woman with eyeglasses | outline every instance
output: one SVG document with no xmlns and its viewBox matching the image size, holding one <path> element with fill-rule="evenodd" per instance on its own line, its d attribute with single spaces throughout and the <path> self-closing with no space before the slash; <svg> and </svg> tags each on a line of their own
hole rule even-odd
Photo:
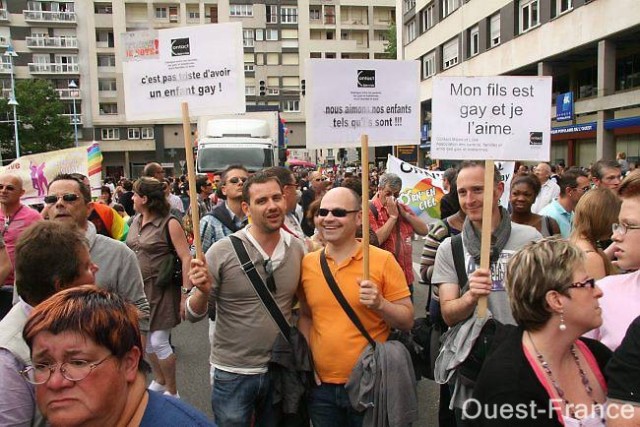
<svg viewBox="0 0 640 427">
<path fill-rule="evenodd" d="M 53 296 L 34 309 L 24 328 L 24 337 L 32 358 L 32 364 L 21 371 L 25 380 L 35 386 L 35 397 L 38 407 L 51 426 L 215 426 L 204 415 L 193 408 L 177 400 L 146 390 L 145 377 L 146 365 L 143 360 L 141 337 L 138 327 L 137 309 L 117 295 L 89 285 L 68 289 Z"/>
<path fill-rule="evenodd" d="M 588 274 L 597 280 L 618 272 L 607 255 L 598 246 L 597 242 L 610 239 L 612 234 L 612 224 L 617 223 L 621 202 L 617 195 L 609 189 L 603 187 L 590 190 L 581 197 L 575 208 L 570 241 L 586 253 L 586 266 Z"/>
<path fill-rule="evenodd" d="M 144 177 L 135 182 L 133 200 L 137 215 L 133 218 L 126 243 L 136 254 L 144 280 L 144 289 L 151 308 L 150 332 L 147 337 L 146 350 L 155 378 L 150 386 L 151 390 L 164 392 L 170 395 L 179 397 L 176 386 L 176 357 L 169 341 L 171 329 L 178 325 L 184 316 L 183 312 L 185 300 L 191 288 L 188 278 L 191 256 L 185 233 L 179 220 L 170 214 L 170 207 L 165 194 L 165 184 L 153 178 Z M 180 284 L 158 284 L 159 273 L 164 265 L 171 256 L 173 250 L 182 263 L 182 280 Z"/>
<path fill-rule="evenodd" d="M 464 415 L 476 426 L 604 426 L 606 394 L 606 384 L 602 372 L 612 353 L 603 344 L 580 336 L 603 323 L 599 301 L 603 293 L 586 271 L 584 252 L 560 237 L 550 237 L 527 245 L 512 257 L 506 271 L 505 284 L 514 318 L 519 326 L 499 326 L 478 376 L 472 399 L 465 403 Z"/>
</svg>

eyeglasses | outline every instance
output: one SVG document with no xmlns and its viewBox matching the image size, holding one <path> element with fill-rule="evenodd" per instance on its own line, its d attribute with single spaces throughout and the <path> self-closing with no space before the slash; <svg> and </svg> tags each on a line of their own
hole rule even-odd
<svg viewBox="0 0 640 427">
<path fill-rule="evenodd" d="M 112 353 L 101 360 L 93 363 L 85 360 L 73 360 L 58 364 L 36 364 L 27 367 L 19 372 L 27 382 L 36 385 L 40 385 L 46 383 L 54 372 L 59 369 L 62 376 L 69 381 L 77 382 L 84 379 L 95 369 L 101 364 L 112 356 Z"/>
<path fill-rule="evenodd" d="M 72 193 L 68 193 L 59 196 L 55 195 L 49 195 L 44 197 L 44 202 L 47 204 L 53 204 L 57 202 L 60 198 L 64 201 L 70 203 L 77 201 L 80 197 L 79 195 Z"/>
<path fill-rule="evenodd" d="M 595 279 L 591 278 L 589 279 L 588 279 L 583 282 L 579 282 L 573 283 L 569 285 L 569 288 L 589 288 L 594 289 L 596 285 Z"/>
<path fill-rule="evenodd" d="M 575 190 L 579 190 L 583 193 L 584 193 L 590 190 L 592 188 L 589 185 L 588 186 L 582 187 L 574 187 Z"/>
<path fill-rule="evenodd" d="M 620 223 L 621 224 L 615 223 L 613 224 L 612 225 L 612 231 L 613 233 L 617 233 L 621 235 L 625 235 L 626 234 L 628 230 L 633 230 L 640 229 L 640 225 L 631 225 Z"/>
<path fill-rule="evenodd" d="M 334 217 L 341 218 L 346 217 L 348 213 L 352 213 L 359 212 L 359 210 L 348 210 L 340 208 L 330 209 L 320 208 L 318 211 L 318 216 L 322 217 L 326 217 L 330 212 Z"/>
<path fill-rule="evenodd" d="M 5 189 L 10 192 L 11 192 L 16 190 L 16 187 L 12 185 L 6 184 L 8 185 L 2 184 L 0 184 L 0 191 L 5 190 Z"/>
<path fill-rule="evenodd" d="M 249 178 L 243 177 L 231 177 L 233 178 L 229 178 L 226 182 L 233 184 L 237 184 L 241 182 L 243 185 L 247 180 Z"/>
</svg>

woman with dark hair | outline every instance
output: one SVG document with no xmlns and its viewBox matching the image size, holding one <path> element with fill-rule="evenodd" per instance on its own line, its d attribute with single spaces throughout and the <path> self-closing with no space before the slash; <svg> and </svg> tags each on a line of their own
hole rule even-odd
<svg viewBox="0 0 640 427">
<path fill-rule="evenodd" d="M 165 183 L 149 177 L 142 177 L 134 185 L 133 202 L 137 215 L 133 218 L 126 244 L 136 253 L 144 279 L 144 287 L 151 309 L 150 332 L 147 338 L 146 350 L 155 378 L 150 386 L 151 390 L 164 392 L 178 397 L 176 386 L 176 357 L 169 342 L 170 330 L 180 323 L 185 298 L 190 289 L 188 274 L 191 257 L 185 233 L 178 219 L 170 214 L 170 207 L 165 194 Z M 182 288 L 176 284 L 158 284 L 159 273 L 174 250 L 182 264 Z"/>
<path fill-rule="evenodd" d="M 113 206 L 113 201 L 112 192 L 109 186 L 103 185 L 101 188 L 101 193 L 97 201 L 99 203 L 104 204 L 111 207 Z"/>
<path fill-rule="evenodd" d="M 535 228 L 545 237 L 553 235 L 560 234 L 560 229 L 558 224 L 553 218 L 533 213 L 531 209 L 540 191 L 541 185 L 537 178 L 531 175 L 521 175 L 514 178 L 511 183 L 510 199 L 511 209 L 511 220 L 516 223 L 531 226 Z"/>
</svg>

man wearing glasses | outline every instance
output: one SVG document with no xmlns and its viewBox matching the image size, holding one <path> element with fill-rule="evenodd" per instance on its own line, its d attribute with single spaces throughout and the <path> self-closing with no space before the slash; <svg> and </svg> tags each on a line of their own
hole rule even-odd
<svg viewBox="0 0 640 427">
<path fill-rule="evenodd" d="M 619 186 L 619 194 L 622 200 L 618 223 L 612 225 L 613 253 L 616 258 L 613 263 L 622 270 L 631 272 L 624 274 L 612 275 L 603 278 L 597 282 L 604 294 L 600 301 L 600 306 L 602 310 L 603 323 L 599 328 L 589 333 L 589 337 L 599 340 L 614 351 L 620 344 L 628 327 L 636 317 L 640 315 L 640 249 L 640 195 L 640 173 L 636 172 L 628 175 Z"/>
<path fill-rule="evenodd" d="M 0 178 L 0 225 L 5 248 L 10 260 L 10 265 L 3 265 L 2 270 L 8 270 L 8 274 L 2 283 L 0 283 L 0 320 L 4 317 L 12 307 L 13 293 L 15 256 L 14 253 L 16 243 L 21 233 L 31 224 L 41 219 L 40 214 L 35 210 L 21 203 L 21 198 L 25 192 L 21 178 L 15 175 L 9 174 L 3 174 Z"/>
<path fill-rule="evenodd" d="M 103 288 L 118 294 L 135 305 L 140 311 L 140 328 L 145 334 L 149 329 L 149 318 L 150 308 L 144 289 L 142 274 L 135 253 L 124 243 L 97 233 L 95 225 L 88 219 L 94 204 L 91 200 L 90 188 L 80 180 L 69 174 L 59 174 L 50 182 L 47 195 L 44 199 L 49 219 L 53 221 L 67 222 L 76 226 L 84 233 L 89 243 L 91 258 L 100 268 L 96 277 L 96 283 Z"/>
<path fill-rule="evenodd" d="M 306 337 L 312 351 L 317 377 L 317 386 L 312 388 L 309 399 L 309 409 L 313 425 L 318 427 L 362 425 L 364 413 L 355 411 L 351 406 L 344 386 L 368 341 L 359 331 L 336 300 L 323 274 L 321 266 L 321 254 L 325 255 L 330 271 L 349 304 L 373 339 L 379 342 L 387 341 L 391 328 L 407 330 L 413 326 L 413 306 L 410 299 L 410 293 L 402 269 L 391 253 L 375 247 L 370 247 L 370 280 L 362 280 L 363 268 L 362 244 L 356 237 L 356 230 L 362 226 L 361 197 L 354 191 L 345 187 L 338 187 L 331 190 L 323 197 L 319 211 L 320 227 L 326 242 L 325 250 L 308 253 L 303 260 L 300 295 L 301 307 L 300 330 Z"/>
<path fill-rule="evenodd" d="M 571 232 L 574 210 L 578 202 L 584 193 L 590 189 L 590 185 L 587 174 L 580 169 L 575 167 L 567 170 L 559 177 L 558 184 L 560 188 L 560 193 L 559 197 L 543 208 L 538 214 L 551 217 L 559 224 L 561 235 L 565 238 L 569 238 Z"/>
<path fill-rule="evenodd" d="M 212 406 L 216 421 L 221 426 L 250 426 L 253 419 L 256 426 L 275 426 L 277 417 L 273 405 L 273 389 L 268 368 L 273 345 L 280 332 L 245 274 L 229 238 L 218 240 L 206 253 L 206 258 L 213 280 L 213 295 L 217 310 L 216 325 L 210 359 L 214 372 Z M 251 224 L 234 233 L 244 246 L 255 269 L 273 297 L 286 320 L 290 323 L 294 296 L 298 286 L 302 259 L 304 252 L 302 243 L 282 229 L 286 205 L 279 180 L 260 171 L 246 180 L 245 185 L 235 184 L 234 192 L 242 188 L 242 208 L 249 218 Z M 185 301 L 187 320 L 196 321 L 206 318 L 208 295 L 202 293 L 194 293 Z M 225 186 L 232 185 L 230 173 L 225 182 Z"/>
</svg>

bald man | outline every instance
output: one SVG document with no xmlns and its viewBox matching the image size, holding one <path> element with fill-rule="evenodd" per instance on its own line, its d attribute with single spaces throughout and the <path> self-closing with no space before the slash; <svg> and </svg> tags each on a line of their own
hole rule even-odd
<svg viewBox="0 0 640 427">
<path fill-rule="evenodd" d="M 560 194 L 560 188 L 556 182 L 550 179 L 552 171 L 550 165 L 546 163 L 539 163 L 535 169 L 535 174 L 541 184 L 541 189 L 531 209 L 533 213 L 537 213 L 557 198 Z"/>
<path fill-rule="evenodd" d="M 14 263 L 14 255 L 15 245 L 21 233 L 31 224 L 41 219 L 40 214 L 35 210 L 21 203 L 21 198 L 25 193 L 21 178 L 12 174 L 4 174 L 0 176 L 0 225 L 2 228 L 2 236 L 4 241 L 11 265 L 0 289 L 0 319 L 2 319 L 11 308 L 13 297 L 14 271 L 13 267 Z"/>
</svg>

